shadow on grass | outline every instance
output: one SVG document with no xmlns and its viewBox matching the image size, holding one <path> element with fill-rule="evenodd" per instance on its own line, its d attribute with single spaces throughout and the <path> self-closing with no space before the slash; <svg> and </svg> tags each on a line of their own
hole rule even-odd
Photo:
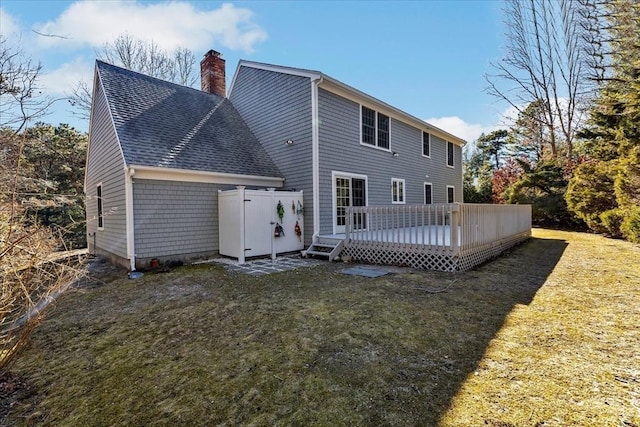
<svg viewBox="0 0 640 427">
<path fill-rule="evenodd" d="M 467 377 L 475 372 L 492 339 L 503 326 L 506 319 L 516 306 L 530 304 L 537 292 L 545 283 L 566 249 L 567 243 L 562 240 L 532 238 L 509 253 L 470 272 L 455 275 L 433 272 L 400 273 L 382 281 L 361 284 L 361 301 L 343 321 L 351 321 L 343 333 L 321 346 L 316 357 L 317 372 L 329 377 L 342 393 L 364 394 L 369 402 L 364 406 L 356 406 L 363 418 L 347 420 L 340 418 L 342 424 L 381 425 L 436 425 L 447 410 Z M 448 285 L 452 286 L 444 292 L 437 292 Z"/>
<path fill-rule="evenodd" d="M 458 368 L 449 375 L 447 381 L 437 392 L 441 397 L 442 407 L 429 420 L 428 425 L 436 425 L 452 402 L 467 377 L 475 372 L 491 341 L 504 325 L 506 319 L 517 305 L 529 305 L 554 269 L 561 258 L 568 245 L 565 240 L 533 238 L 498 258 L 472 271 L 462 275 L 459 289 L 463 287 L 466 308 L 462 311 L 468 314 L 470 318 L 458 317 L 451 326 L 456 328 L 458 338 L 467 336 L 468 340 L 453 340 L 451 347 L 453 357 L 457 362 Z M 490 424 L 490 419 L 484 422 Z"/>
<path fill-rule="evenodd" d="M 36 334 L 15 368 L 46 401 L 31 407 L 27 412 L 45 414 L 49 423 L 112 425 L 126 420 L 131 425 L 376 425 L 437 425 L 465 380 L 476 369 L 490 343 L 516 305 L 530 303 L 563 254 L 567 244 L 560 240 L 532 238 L 506 255 L 470 272 L 458 274 L 408 270 L 373 279 L 340 274 L 345 265 L 335 263 L 259 277 L 227 272 L 220 267 L 206 266 L 183 268 L 164 275 L 146 275 L 142 280 L 115 282 L 66 297 Z"/>
</svg>

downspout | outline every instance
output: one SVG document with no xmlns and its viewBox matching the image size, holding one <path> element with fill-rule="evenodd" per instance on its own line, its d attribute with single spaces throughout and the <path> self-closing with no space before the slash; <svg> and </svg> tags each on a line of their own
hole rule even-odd
<svg viewBox="0 0 640 427">
<path fill-rule="evenodd" d="M 319 131 L 318 98 L 318 87 L 323 81 L 323 77 L 321 76 L 311 81 L 312 109 L 312 182 L 313 216 L 313 233 L 312 240 L 314 240 L 318 237 L 320 230 L 320 225 L 319 178 Z"/>
<path fill-rule="evenodd" d="M 135 169 L 127 167 L 125 167 L 125 195 L 126 227 L 127 249 L 127 255 L 130 261 L 130 271 L 136 271 L 135 252 L 134 220 L 133 195 L 133 177 L 135 174 Z"/>
</svg>

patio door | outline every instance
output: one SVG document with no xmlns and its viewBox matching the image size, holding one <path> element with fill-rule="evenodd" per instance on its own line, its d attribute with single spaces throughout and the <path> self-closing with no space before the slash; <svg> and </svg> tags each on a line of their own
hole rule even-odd
<svg viewBox="0 0 640 427">
<path fill-rule="evenodd" d="M 367 177 L 363 175 L 357 175 L 334 173 L 333 179 L 334 201 L 334 234 L 338 234 L 345 233 L 346 219 L 346 208 L 352 206 L 367 206 Z M 358 213 L 352 217 L 352 223 L 356 229 L 361 229 L 366 228 L 366 214 Z"/>
</svg>

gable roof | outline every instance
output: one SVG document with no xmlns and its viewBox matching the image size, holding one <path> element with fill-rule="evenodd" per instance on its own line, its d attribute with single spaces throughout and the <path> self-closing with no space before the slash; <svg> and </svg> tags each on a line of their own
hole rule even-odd
<svg viewBox="0 0 640 427">
<path fill-rule="evenodd" d="M 423 120 L 416 117 L 359 90 L 325 74 L 319 71 L 250 61 L 240 60 L 237 67 L 231 84 L 230 91 L 232 91 L 239 70 L 242 66 L 304 77 L 319 81 L 319 87 L 360 103 L 367 103 L 371 106 L 383 109 L 385 113 L 420 129 L 433 134 L 458 145 L 464 145 L 466 141 Z"/>
<path fill-rule="evenodd" d="M 96 60 L 96 70 L 106 97 L 127 166 L 142 166 L 254 176 L 277 177 L 283 176 L 229 100 L 219 96 L 144 75 Z"/>
</svg>

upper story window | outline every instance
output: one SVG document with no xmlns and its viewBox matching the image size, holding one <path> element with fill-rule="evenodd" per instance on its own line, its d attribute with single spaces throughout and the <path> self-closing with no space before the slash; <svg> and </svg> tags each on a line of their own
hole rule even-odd
<svg viewBox="0 0 640 427">
<path fill-rule="evenodd" d="M 405 179 L 400 179 L 392 178 L 392 204 L 405 204 Z"/>
<path fill-rule="evenodd" d="M 447 186 L 447 203 L 454 203 L 455 199 L 455 187 L 451 186 Z"/>
<path fill-rule="evenodd" d="M 101 183 L 96 186 L 97 215 L 97 228 L 100 230 L 104 229 L 103 208 L 102 189 L 102 185 Z"/>
<path fill-rule="evenodd" d="M 432 184 L 430 183 L 425 183 L 424 186 L 424 203 L 427 204 L 432 204 Z"/>
<path fill-rule="evenodd" d="M 389 132 L 389 125 L 390 121 L 389 117 L 372 109 L 362 106 L 361 109 L 361 143 L 388 150 L 390 149 Z"/>
<path fill-rule="evenodd" d="M 431 136 L 428 132 L 423 132 L 422 135 L 422 155 L 426 157 L 430 157 L 431 141 Z"/>
<path fill-rule="evenodd" d="M 451 142 L 447 142 L 447 166 L 452 167 L 454 167 L 454 144 Z"/>
</svg>

